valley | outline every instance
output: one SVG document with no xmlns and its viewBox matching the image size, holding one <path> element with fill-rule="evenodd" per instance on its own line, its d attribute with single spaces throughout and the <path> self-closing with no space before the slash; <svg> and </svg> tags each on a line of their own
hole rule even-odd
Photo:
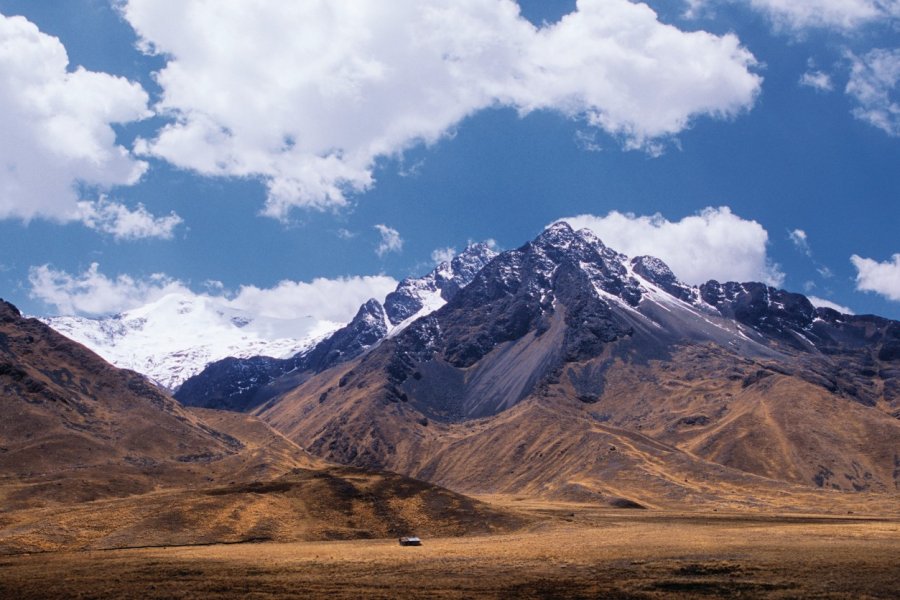
<svg viewBox="0 0 900 600">
<path fill-rule="evenodd" d="M 278 597 L 379 598 L 682 598 L 896 598 L 900 591 L 900 580 L 897 576 L 897 549 L 900 542 L 900 518 L 786 516 L 775 514 L 705 514 L 599 510 L 591 505 L 532 503 L 518 509 L 532 514 L 533 524 L 513 533 L 483 536 L 425 538 L 422 547 L 403 548 L 394 539 L 317 542 L 232 544 L 0 556 L 0 596 L 22 598 L 121 597 L 168 598 L 274 598 Z"/>
<path fill-rule="evenodd" d="M 398 597 L 462 598 L 707 597 L 895 597 L 900 534 L 900 323 L 873 315 L 854 316 L 812 306 L 806 297 L 752 282 L 683 285 L 658 258 L 622 256 L 591 234 L 559 222 L 519 249 L 498 253 L 477 243 L 421 278 L 404 280 L 384 299 L 364 302 L 353 320 L 289 357 L 231 357 L 208 364 L 171 394 L 144 374 L 114 367 L 94 352 L 6 303 L 0 305 L 0 379 L 5 415 L 0 427 L 0 594 L 12 597 Z M 396 538 L 419 535 L 425 546 L 401 549 Z"/>
<path fill-rule="evenodd" d="M 0 0 L 0 600 L 636 599 L 900 600 L 900 0 L 99 0 Z"/>
</svg>

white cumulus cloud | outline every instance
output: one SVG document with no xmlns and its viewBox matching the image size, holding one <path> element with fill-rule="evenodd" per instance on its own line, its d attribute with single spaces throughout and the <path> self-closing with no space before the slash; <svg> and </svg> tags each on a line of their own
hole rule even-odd
<svg viewBox="0 0 900 600">
<path fill-rule="evenodd" d="M 768 233 L 758 222 L 744 219 L 732 213 L 728 207 L 710 208 L 677 221 L 670 221 L 661 215 L 643 216 L 613 211 L 605 216 L 583 215 L 561 219 L 576 229 L 587 228 L 594 232 L 606 245 L 629 256 L 650 255 L 662 259 L 682 281 L 698 284 L 714 279 L 721 281 L 761 281 L 774 285 L 781 285 L 784 278 L 777 265 L 772 263 L 767 254 Z"/>
<path fill-rule="evenodd" d="M 390 252 L 401 252 L 403 245 L 403 241 L 398 231 L 383 224 L 377 224 L 373 227 L 380 233 L 381 240 L 376 249 L 376 254 L 381 257 Z"/>
<path fill-rule="evenodd" d="M 70 70 L 66 50 L 57 38 L 45 34 L 25 18 L 0 15 L 0 180 L 0 219 L 16 218 L 26 221 L 36 218 L 46 218 L 62 222 L 83 220 L 86 208 L 80 201 L 79 189 L 135 184 L 146 170 L 146 163 L 137 159 L 117 141 L 112 125 L 139 120 L 150 115 L 147 94 L 138 84 L 103 73 L 92 72 L 80 67 Z M 108 230 L 120 237 L 138 237 L 136 228 L 126 234 L 128 215 L 117 208 L 111 217 L 111 204 L 100 202 L 88 219 L 97 229 Z M 146 220 L 149 216 L 143 208 L 131 212 Z"/>
<path fill-rule="evenodd" d="M 381 299 L 396 287 L 398 281 L 385 275 L 343 277 L 334 279 L 316 278 L 309 282 L 284 280 L 269 289 L 246 284 L 233 293 L 228 294 L 221 282 L 204 282 L 208 293 L 196 294 L 185 283 L 159 273 L 138 279 L 126 274 L 110 277 L 101 272 L 99 263 L 94 263 L 82 273 L 71 274 L 47 265 L 31 267 L 29 275 L 31 297 L 52 306 L 59 315 L 104 315 L 115 314 L 143 306 L 171 294 L 176 294 L 185 298 L 217 298 L 219 305 L 244 311 L 257 316 L 275 319 L 290 319 L 310 316 L 320 320 L 342 323 L 350 320 L 363 302 L 373 297 Z"/>
<path fill-rule="evenodd" d="M 111 278 L 100 272 L 98 263 L 92 263 L 88 269 L 82 273 L 74 275 L 64 271 L 57 270 L 46 264 L 30 268 L 29 272 L 30 296 L 54 307 L 58 313 L 67 315 L 82 314 L 93 315 L 112 314 L 138 307 L 172 293 L 190 293 L 187 287 L 180 282 L 159 273 L 140 279 L 124 274 Z"/>
<path fill-rule="evenodd" d="M 816 307 L 830 308 L 840 313 L 852 315 L 856 313 L 853 310 L 846 306 L 841 305 L 829 300 L 814 296 L 808 296 L 808 300 Z"/>
<path fill-rule="evenodd" d="M 511 107 L 523 115 L 536 110 L 552 110 L 608 132 L 629 147 L 658 151 L 665 140 L 687 128 L 696 117 L 732 118 L 753 106 L 762 79 L 751 71 L 757 62 L 735 36 L 683 31 L 661 22 L 648 6 L 623 0 L 578 0 L 577 9 L 556 23 L 536 28 L 522 16 L 513 0 L 393 0 L 387 3 L 358 0 L 311 0 L 304 2 L 221 0 L 125 0 L 121 12 L 142 39 L 144 49 L 164 55 L 169 62 L 156 76 L 163 91 L 157 110 L 173 119 L 152 138 L 138 143 L 139 151 L 207 175 L 260 177 L 269 187 L 265 214 L 284 219 L 292 207 L 332 208 L 346 204 L 348 196 L 372 187 L 374 165 L 380 157 L 397 157 L 413 145 L 433 143 L 450 133 L 466 116 L 491 107 Z"/>
<path fill-rule="evenodd" d="M 854 116 L 882 130 L 892 136 L 900 136 L 900 73 L 900 48 L 893 49 L 875 49 L 861 57 L 850 55 L 852 65 L 850 78 L 844 91 L 857 102 L 857 106 L 853 111 Z"/>
<path fill-rule="evenodd" d="M 371 298 L 382 299 L 397 287 L 398 281 L 386 275 L 344 277 L 332 279 L 326 278 L 315 278 L 310 282 L 282 281 L 272 288 L 259 288 L 255 286 L 242 286 L 230 302 L 230 306 L 261 316 L 283 319 L 293 318 L 299 315 L 311 315 L 318 319 L 341 323 L 349 321 L 364 302 Z"/>
<path fill-rule="evenodd" d="M 900 253 L 896 253 L 890 260 L 881 262 L 868 258 L 864 258 L 858 255 L 852 255 L 850 259 L 857 271 L 856 282 L 856 289 L 860 291 L 867 291 L 874 292 L 894 301 L 900 301 Z"/>
<path fill-rule="evenodd" d="M 77 205 L 78 209 L 77 217 L 85 226 L 111 235 L 118 240 L 131 240 L 145 238 L 171 239 L 177 226 L 183 223 L 183 219 L 173 212 L 164 217 L 156 217 L 147 211 L 143 204 L 138 204 L 136 209 L 131 209 L 124 205 L 102 197 L 96 201 L 80 201 Z"/>
</svg>

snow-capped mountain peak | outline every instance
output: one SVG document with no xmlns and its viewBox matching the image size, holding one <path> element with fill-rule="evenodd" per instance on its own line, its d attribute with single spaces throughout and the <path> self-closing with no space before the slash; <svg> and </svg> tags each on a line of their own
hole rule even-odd
<svg viewBox="0 0 900 600">
<path fill-rule="evenodd" d="M 166 388 L 175 389 L 186 379 L 198 373 L 209 363 L 229 356 L 244 357 L 263 355 L 277 357 L 291 356 L 314 345 L 318 340 L 340 327 L 339 323 L 318 320 L 310 316 L 284 319 L 254 315 L 229 306 L 226 299 L 207 296 L 194 296 L 172 293 L 145 305 L 113 316 L 98 318 L 71 316 L 44 318 L 44 322 L 62 334 L 88 347 L 105 359 L 119 367 L 131 369 L 146 375 Z"/>
</svg>

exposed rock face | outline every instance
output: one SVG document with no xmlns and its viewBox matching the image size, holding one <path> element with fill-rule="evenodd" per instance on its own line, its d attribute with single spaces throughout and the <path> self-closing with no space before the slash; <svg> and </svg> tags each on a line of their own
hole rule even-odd
<svg viewBox="0 0 900 600">
<path fill-rule="evenodd" d="M 429 314 L 444 304 L 471 282 L 480 269 L 498 254 L 488 245 L 480 243 L 471 245 L 449 262 L 442 263 L 423 278 L 403 280 L 386 298 L 384 305 L 374 298 L 367 301 L 349 323 L 312 347 L 288 359 L 276 360 L 266 357 L 254 357 L 243 359 L 227 358 L 211 364 L 201 372 L 186 381 L 176 393 L 176 398 L 185 405 L 233 410 L 247 410 L 272 397 L 271 391 L 261 389 L 281 376 L 288 374 L 317 373 L 335 365 L 357 357 L 389 336 L 400 332 L 414 319 Z"/>
<path fill-rule="evenodd" d="M 389 379 L 386 398 L 406 400 L 430 418 L 452 421 L 487 416 L 514 405 L 540 388 L 561 380 L 574 387 L 583 402 L 597 401 L 605 368 L 565 368 L 568 363 L 582 363 L 600 357 L 628 356 L 641 360 L 669 357 L 673 345 L 687 341 L 732 344 L 755 356 L 773 354 L 764 337 L 765 330 L 742 332 L 734 322 L 789 327 L 808 327 L 812 319 L 797 318 L 796 309 L 809 304 L 803 296 L 788 304 L 765 297 L 761 303 L 752 294 L 760 290 L 778 299 L 797 296 L 766 288 L 760 284 L 726 284 L 722 299 L 712 295 L 718 285 L 711 282 L 699 291 L 678 281 L 664 262 L 647 256 L 632 260 L 607 247 L 588 230 L 575 232 L 566 223 L 558 223 L 519 249 L 506 252 L 485 266 L 473 281 L 438 311 L 413 323 L 367 362 L 385 361 Z M 410 378 L 426 370 L 437 378 L 438 383 Z M 488 382 L 497 380 L 525 382 L 500 388 Z M 481 362 L 493 353 L 496 361 Z M 712 323 L 713 314 L 725 324 Z"/>
<path fill-rule="evenodd" d="M 710 282 L 695 288 L 680 282 L 663 262 L 651 257 L 628 258 L 609 248 L 588 231 L 575 231 L 561 222 L 522 247 L 497 256 L 440 308 L 415 320 L 355 358 L 301 377 L 286 376 L 264 388 L 273 391 L 257 412 L 270 423 L 322 457 L 358 465 L 385 467 L 441 483 L 466 486 L 465 470 L 484 470 L 477 491 L 517 490 L 531 485 L 525 475 L 512 477 L 517 464 L 499 462 L 493 470 L 467 461 L 493 461 L 490 455 L 506 445 L 528 447 L 540 433 L 529 420 L 539 419 L 543 428 L 594 440 L 600 427 L 621 444 L 637 435 L 663 462 L 676 459 L 691 472 L 702 472 L 701 458 L 729 469 L 777 480 L 848 490 L 896 490 L 900 479 L 893 466 L 900 441 L 897 322 L 871 316 L 851 316 L 813 307 L 805 297 L 757 283 Z M 569 491 L 598 475 L 590 452 L 567 444 L 566 458 L 540 462 L 556 444 L 548 439 L 546 448 L 533 454 L 533 475 Z M 617 464 L 653 471 L 642 451 Z M 565 470 L 556 469 L 554 460 L 564 460 Z"/>
<path fill-rule="evenodd" d="M 721 284 L 714 280 L 700 286 L 700 294 L 704 301 L 715 308 L 723 315 L 765 333 L 787 339 L 785 334 L 792 331 L 808 330 L 816 316 L 816 310 L 805 296 L 780 290 L 755 282 L 741 284 L 733 282 Z"/>
<path fill-rule="evenodd" d="M 297 363 L 297 368 L 319 372 L 333 365 L 355 357 L 376 344 L 386 336 L 388 331 L 385 311 L 381 304 L 375 299 L 370 299 L 361 307 L 352 321 L 346 326 L 316 346 Z"/>
<path fill-rule="evenodd" d="M 239 411 L 245 411 L 255 406 L 254 396 L 258 389 L 272 382 L 287 371 L 288 361 L 259 356 L 242 359 L 230 357 L 210 364 L 201 373 L 188 379 L 176 393 L 176 398 L 191 400 L 183 403 L 192 406 Z"/>
<path fill-rule="evenodd" d="M 590 360 L 607 352 L 642 360 L 667 358 L 675 345 L 687 342 L 724 345 L 751 356 L 775 356 L 789 348 L 811 354 L 803 360 L 792 360 L 780 369 L 833 391 L 840 390 L 864 404 L 874 405 L 876 388 L 893 405 L 897 400 L 897 384 L 890 368 L 884 385 L 867 385 L 862 374 L 871 371 L 870 350 L 882 361 L 892 361 L 900 352 L 895 326 L 880 318 L 842 315 L 830 309 L 815 309 L 806 297 L 757 283 L 710 282 L 694 288 L 679 281 L 664 262 L 649 255 L 630 259 L 607 247 L 588 230 L 574 231 L 566 223 L 558 223 L 524 246 L 497 256 L 487 245 L 475 245 L 422 278 L 404 280 L 385 300 L 384 307 L 374 299 L 366 303 L 350 323 L 311 349 L 285 361 L 260 358 L 219 361 L 185 384 L 176 397 L 187 405 L 245 410 L 265 402 L 315 374 L 363 355 L 389 338 L 395 355 L 388 362 L 392 385 L 389 396 L 400 398 L 404 392 L 393 389 L 407 381 L 419 363 L 438 357 L 440 362 L 456 369 L 469 369 L 497 348 L 522 340 L 529 344 L 551 329 L 560 340 L 545 343 L 539 372 L 519 373 L 529 385 L 519 390 L 517 399 L 506 398 L 496 405 L 507 407 L 532 392 L 543 378 L 555 379 L 566 363 Z M 440 413 L 456 419 L 473 416 L 459 407 L 459 394 L 455 400 L 442 399 Z M 585 377 L 578 376 L 579 397 L 589 401 L 601 384 L 584 385 Z M 846 356 L 836 369 L 813 358 L 822 354 Z M 628 346 L 609 347 L 614 341 L 634 338 Z"/>
<path fill-rule="evenodd" d="M 632 259 L 631 264 L 634 272 L 647 281 L 652 283 L 677 298 L 686 302 L 691 302 L 695 300 L 695 290 L 689 286 L 677 280 L 675 275 L 665 263 L 659 259 L 651 256 L 640 256 Z"/>
<path fill-rule="evenodd" d="M 442 362 L 460 370 L 471 367 L 499 346 L 515 342 L 530 334 L 538 338 L 551 328 L 558 302 L 565 306 L 565 331 L 562 348 L 553 350 L 566 360 L 577 360 L 600 354 L 604 344 L 633 333 L 633 328 L 624 320 L 613 315 L 605 295 L 630 305 L 637 305 L 641 297 L 638 281 L 629 276 L 623 264 L 624 257 L 610 250 L 586 231 L 576 235 L 567 225 L 561 224 L 547 230 L 533 242 L 517 250 L 504 253 L 484 268 L 469 286 L 460 291 L 449 303 L 430 318 L 418 321 L 397 337 L 395 359 L 392 363 L 392 376 L 400 383 L 406 380 L 415 363 L 430 360 L 436 352 Z"/>
</svg>

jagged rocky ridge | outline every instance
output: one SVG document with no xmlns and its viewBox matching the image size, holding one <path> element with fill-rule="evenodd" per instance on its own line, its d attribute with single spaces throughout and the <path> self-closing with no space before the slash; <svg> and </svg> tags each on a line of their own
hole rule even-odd
<svg viewBox="0 0 900 600">
<path fill-rule="evenodd" d="M 230 357 L 210 364 L 201 372 L 185 381 L 175 394 L 177 399 L 186 405 L 237 410 L 245 410 L 259 404 L 301 380 L 305 374 L 321 372 L 332 366 L 358 356 L 388 337 L 396 335 L 417 319 L 432 312 L 456 296 L 497 253 L 487 243 L 474 243 L 448 262 L 443 262 L 422 278 L 407 278 L 399 283 L 396 290 L 387 295 L 383 304 L 374 298 L 363 304 L 350 322 L 310 348 L 286 359 L 276 359 L 260 356 L 245 358 Z M 270 389 L 265 388 L 281 377 L 293 375 Z"/>
<path fill-rule="evenodd" d="M 304 377 L 283 376 L 258 391 L 267 398 L 253 412 L 317 455 L 340 462 L 386 468 L 471 491 L 519 490 L 546 480 L 565 487 L 602 486 L 602 479 L 590 479 L 596 458 L 576 443 L 559 466 L 544 457 L 568 443 L 557 437 L 532 453 L 531 474 L 518 476 L 519 453 L 490 469 L 490 453 L 534 446 L 544 432 L 558 429 L 576 439 L 638 439 L 662 461 L 713 461 L 688 468 L 694 475 L 713 464 L 774 479 L 842 489 L 893 489 L 900 484 L 900 435 L 900 323 L 875 316 L 852 316 L 813 306 L 806 297 L 757 283 L 710 282 L 694 287 L 680 283 L 663 262 L 651 257 L 629 258 L 607 247 L 588 230 L 575 231 L 561 222 L 522 247 L 498 255 L 444 305 L 354 358 Z M 484 473 L 476 485 L 466 474 L 474 470 Z M 636 466 L 648 455 L 632 455 Z"/>
<path fill-rule="evenodd" d="M 605 355 L 637 362 L 670 358 L 673 348 L 686 343 L 715 343 L 741 355 L 771 359 L 782 366 L 771 367 L 873 406 L 881 393 L 896 410 L 900 397 L 900 370 L 874 367 L 876 361 L 895 362 L 900 348 L 900 323 L 879 317 L 842 315 L 831 309 L 814 307 L 805 296 L 772 288 L 761 283 L 709 282 L 694 288 L 681 283 L 661 260 L 651 257 L 628 258 L 607 247 L 588 230 L 576 231 L 560 222 L 520 249 L 502 254 L 486 266 L 471 283 L 439 311 L 421 319 L 391 341 L 392 353 L 385 367 L 391 379 L 387 397 L 414 399 L 415 407 L 432 418 L 455 420 L 496 414 L 533 392 L 542 380 L 557 381 L 566 367 Z M 464 382 L 450 373 L 474 367 L 488 352 L 513 353 L 518 357 L 490 375 L 469 375 Z M 602 384 L 602 372 L 573 376 L 570 368 L 565 376 L 586 402 L 597 397 Z M 508 380 L 501 369 L 517 373 L 518 386 L 471 385 L 474 380 Z M 419 384 L 413 377 L 426 369 L 442 383 Z M 546 346 L 545 351 L 524 350 L 527 345 Z M 524 354 L 541 357 L 539 362 L 523 360 Z M 819 359 L 824 355 L 841 357 L 836 361 Z"/>
<path fill-rule="evenodd" d="M 410 396 L 397 386 L 407 383 L 420 363 L 433 363 L 466 370 L 497 347 L 528 337 L 529 344 L 550 331 L 560 338 L 538 364 L 521 373 L 523 384 L 511 398 L 505 389 L 474 407 L 449 385 L 419 394 L 453 396 L 424 402 L 420 409 L 433 417 L 458 419 L 491 414 L 531 393 L 541 379 L 557 377 L 563 365 L 598 357 L 616 340 L 628 340 L 614 351 L 636 361 L 668 357 L 673 346 L 689 342 L 712 342 L 746 355 L 776 358 L 787 349 L 810 355 L 842 355 L 838 366 L 796 359 L 793 367 L 782 367 L 802 378 L 872 405 L 880 392 L 893 404 L 900 398 L 900 374 L 891 368 L 873 372 L 873 360 L 894 361 L 900 353 L 900 325 L 875 316 L 849 316 L 827 308 L 815 308 L 805 296 L 757 283 L 709 282 L 693 288 L 679 281 L 662 260 L 644 255 L 631 259 L 607 247 L 588 230 L 576 231 L 560 222 L 523 247 L 497 256 L 485 245 L 475 245 L 421 279 L 405 279 L 382 305 L 373 299 L 362 306 L 352 322 L 307 352 L 283 361 L 261 358 L 219 361 L 184 384 L 176 396 L 185 404 L 244 410 L 292 389 L 308 376 L 361 355 L 388 338 L 393 354 L 386 367 L 391 375 L 390 397 Z M 581 398 L 595 397 L 597 384 L 576 383 Z M 884 378 L 875 386 L 867 378 L 874 374 Z M 483 395 L 484 389 L 475 387 L 471 393 Z M 598 378 L 582 377 L 584 383 Z"/>
</svg>

